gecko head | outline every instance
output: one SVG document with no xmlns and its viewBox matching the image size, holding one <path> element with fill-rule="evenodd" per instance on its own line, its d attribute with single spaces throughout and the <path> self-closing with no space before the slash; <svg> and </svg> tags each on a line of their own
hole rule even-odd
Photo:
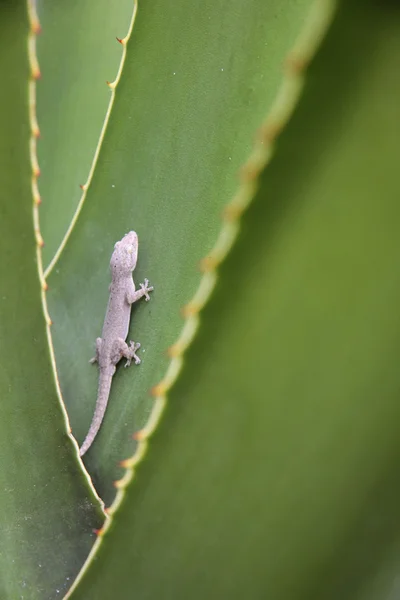
<svg viewBox="0 0 400 600">
<path fill-rule="evenodd" d="M 115 244 L 110 263 L 110 267 L 113 272 L 117 271 L 119 273 L 128 275 L 135 269 L 137 260 L 138 250 L 138 237 L 135 231 L 131 231 Z"/>
</svg>

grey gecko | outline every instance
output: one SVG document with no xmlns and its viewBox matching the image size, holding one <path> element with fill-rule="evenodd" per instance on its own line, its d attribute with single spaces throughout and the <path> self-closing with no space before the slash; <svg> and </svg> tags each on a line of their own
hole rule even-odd
<svg viewBox="0 0 400 600">
<path fill-rule="evenodd" d="M 99 379 L 97 400 L 94 414 L 89 431 L 80 449 L 80 456 L 84 455 L 94 441 L 103 420 L 108 401 L 113 376 L 116 370 L 116 365 L 123 356 L 127 359 L 125 367 L 129 366 L 133 358 L 136 364 L 140 364 L 140 359 L 135 352 L 140 348 L 140 344 L 131 341 L 129 347 L 125 341 L 128 334 L 131 310 L 131 305 L 142 297 L 149 301 L 149 292 L 153 290 L 147 279 L 140 285 L 141 289 L 136 292 L 132 274 L 136 266 L 138 253 L 138 238 L 135 232 L 131 231 L 115 244 L 110 263 L 112 281 L 109 288 L 110 294 L 101 337 L 96 339 L 96 356 L 91 359 L 91 363 L 97 362 L 99 366 Z"/>
</svg>

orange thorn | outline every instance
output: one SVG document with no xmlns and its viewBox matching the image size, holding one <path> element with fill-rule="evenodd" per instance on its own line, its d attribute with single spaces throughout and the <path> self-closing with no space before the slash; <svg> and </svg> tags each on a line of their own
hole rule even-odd
<svg viewBox="0 0 400 600">
<path fill-rule="evenodd" d="M 269 143 L 273 142 L 275 138 L 279 135 L 282 129 L 282 123 L 274 123 L 270 122 L 272 123 L 267 123 L 259 129 L 260 136 L 265 143 Z"/>
<path fill-rule="evenodd" d="M 290 71 L 295 74 L 301 73 L 307 66 L 307 59 L 297 56 L 293 54 L 289 54 L 286 58 L 284 62 L 284 66 Z"/>
<path fill-rule="evenodd" d="M 150 393 L 153 396 L 159 396 L 163 394 L 164 386 L 161 384 L 157 384 L 151 388 Z"/>
<path fill-rule="evenodd" d="M 247 181 L 252 181 L 256 179 L 259 174 L 260 170 L 257 165 L 253 165 L 249 162 L 240 168 L 239 172 L 239 176 L 242 180 Z"/>
<path fill-rule="evenodd" d="M 200 260 L 199 267 L 200 271 L 203 273 L 211 272 L 215 270 L 217 264 L 215 260 L 215 259 L 210 256 L 207 256 Z"/>
<path fill-rule="evenodd" d="M 166 352 L 168 357 L 173 358 L 179 356 L 181 352 L 179 347 L 178 344 L 174 344 L 168 348 Z"/>
<path fill-rule="evenodd" d="M 94 533 L 98 536 L 99 536 L 103 535 L 104 531 L 104 529 L 102 528 L 98 529 L 92 529 L 93 533 Z"/>
<path fill-rule="evenodd" d="M 191 316 L 196 315 L 199 311 L 199 306 L 195 304 L 189 303 L 188 304 L 181 308 L 180 312 L 183 318 L 187 318 Z"/>
<path fill-rule="evenodd" d="M 39 35 L 42 31 L 42 29 L 40 23 L 36 17 L 32 22 L 31 25 L 31 30 L 33 34 Z"/>
<path fill-rule="evenodd" d="M 34 71 L 33 71 L 32 75 L 34 79 L 35 80 L 39 80 L 41 78 L 41 74 L 40 70 L 36 70 Z"/>
<path fill-rule="evenodd" d="M 83 190 L 85 190 L 85 185 L 84 184 L 80 184 L 79 187 Z"/>
<path fill-rule="evenodd" d="M 242 214 L 244 209 L 243 207 L 232 204 L 231 205 L 227 205 L 223 210 L 222 215 L 224 219 L 228 221 L 233 222 L 237 221 Z"/>
<path fill-rule="evenodd" d="M 143 430 L 139 430 L 132 435 L 132 439 L 134 439 L 136 441 L 141 441 L 143 438 Z"/>
<path fill-rule="evenodd" d="M 121 44 L 123 44 L 123 39 L 121 38 L 116 37 L 116 40 Z"/>
<path fill-rule="evenodd" d="M 35 197 L 35 205 L 38 206 L 42 204 L 42 200 L 40 196 L 39 195 Z"/>
</svg>

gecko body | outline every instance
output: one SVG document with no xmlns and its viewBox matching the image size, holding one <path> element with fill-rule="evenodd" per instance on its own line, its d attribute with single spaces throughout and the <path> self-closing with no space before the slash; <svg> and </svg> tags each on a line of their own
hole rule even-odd
<svg viewBox="0 0 400 600">
<path fill-rule="evenodd" d="M 96 356 L 90 360 L 91 364 L 97 362 L 99 367 L 99 379 L 97 399 L 93 418 L 87 435 L 80 449 L 80 456 L 84 455 L 94 441 L 103 420 L 108 401 L 113 376 L 116 370 L 116 366 L 120 359 L 126 357 L 125 367 L 129 366 L 133 359 L 137 365 L 141 359 L 135 354 L 141 344 L 131 341 L 129 347 L 125 340 L 128 334 L 131 310 L 132 304 L 144 296 L 147 302 L 150 298 L 148 293 L 153 290 L 147 279 L 140 286 L 140 290 L 136 291 L 132 276 L 132 273 L 136 266 L 138 251 L 138 238 L 135 232 L 131 231 L 115 244 L 110 263 L 112 279 L 109 289 L 109 299 L 102 331 L 102 336 L 96 340 Z"/>
</svg>

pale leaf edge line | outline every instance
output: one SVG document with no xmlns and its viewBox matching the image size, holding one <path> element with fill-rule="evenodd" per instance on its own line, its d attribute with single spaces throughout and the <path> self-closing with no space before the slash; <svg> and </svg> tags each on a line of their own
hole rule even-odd
<svg viewBox="0 0 400 600">
<path fill-rule="evenodd" d="M 60 257 L 77 222 L 85 201 L 88 189 L 91 183 L 96 167 L 98 159 L 110 118 L 115 98 L 117 86 L 121 78 L 126 57 L 127 51 L 127 43 L 131 36 L 136 18 L 138 5 L 137 0 L 133 0 L 133 10 L 127 34 L 124 38 L 117 38 L 118 42 L 123 46 L 122 54 L 119 66 L 115 80 L 107 83 L 111 91 L 110 99 L 104 119 L 90 168 L 86 182 L 81 186 L 82 194 L 68 227 L 61 242 L 49 264 L 45 269 L 43 275 L 44 279 L 47 279 Z M 34 0 L 28 0 L 29 3 Z"/>
<path fill-rule="evenodd" d="M 235 242 L 239 232 L 241 217 L 253 199 L 258 188 L 258 178 L 269 162 L 273 154 L 274 142 L 292 115 L 299 99 L 304 85 L 306 68 L 315 54 L 331 23 L 337 6 L 337 0 L 315 0 L 302 29 L 285 60 L 283 78 L 270 110 L 258 131 L 253 150 L 240 172 L 240 182 L 237 192 L 223 210 L 221 228 L 214 246 L 201 262 L 202 276 L 197 290 L 189 303 L 184 307 L 183 312 L 185 321 L 178 340 L 169 349 L 170 362 L 164 377 L 152 390 L 154 405 L 146 425 L 134 436 L 138 443 L 134 455 L 120 463 L 126 470 L 124 476 L 119 480 L 114 482 L 117 492 L 115 499 L 106 510 L 108 516 L 81 570 L 66 595 L 65 600 L 71 596 L 89 567 L 101 544 L 115 514 L 124 498 L 127 486 L 133 478 L 135 467 L 143 460 L 148 448 L 148 440 L 159 424 L 167 402 L 167 394 L 179 376 L 183 363 L 183 355 L 194 339 L 199 326 L 199 314 L 211 296 L 217 280 L 217 269 L 226 257 Z"/>
<path fill-rule="evenodd" d="M 72 434 L 69 418 L 63 399 L 56 366 L 55 356 L 51 333 L 52 322 L 47 307 L 46 297 L 47 285 L 43 270 L 42 249 L 44 243 L 40 231 L 39 207 L 41 202 L 38 186 L 38 179 L 40 172 L 37 155 L 37 140 L 40 134 L 36 113 L 36 83 L 40 76 L 40 70 L 36 50 L 36 39 L 41 30 L 39 19 L 36 10 L 36 0 L 27 0 L 27 8 L 29 27 L 27 43 L 28 47 L 28 57 L 30 68 L 28 87 L 28 107 L 30 127 L 30 136 L 29 147 L 31 166 L 31 186 L 33 201 L 33 224 L 36 243 L 36 257 L 38 273 L 41 289 L 41 299 L 46 329 L 46 333 L 49 349 L 50 363 L 52 368 L 56 392 L 64 420 L 66 433 L 75 447 L 77 456 L 79 456 L 79 448 L 75 438 Z M 102 511 L 106 519 L 108 518 L 104 506 L 104 502 L 99 496 L 88 473 L 81 462 L 82 472 L 86 479 L 90 492 Z"/>
</svg>

